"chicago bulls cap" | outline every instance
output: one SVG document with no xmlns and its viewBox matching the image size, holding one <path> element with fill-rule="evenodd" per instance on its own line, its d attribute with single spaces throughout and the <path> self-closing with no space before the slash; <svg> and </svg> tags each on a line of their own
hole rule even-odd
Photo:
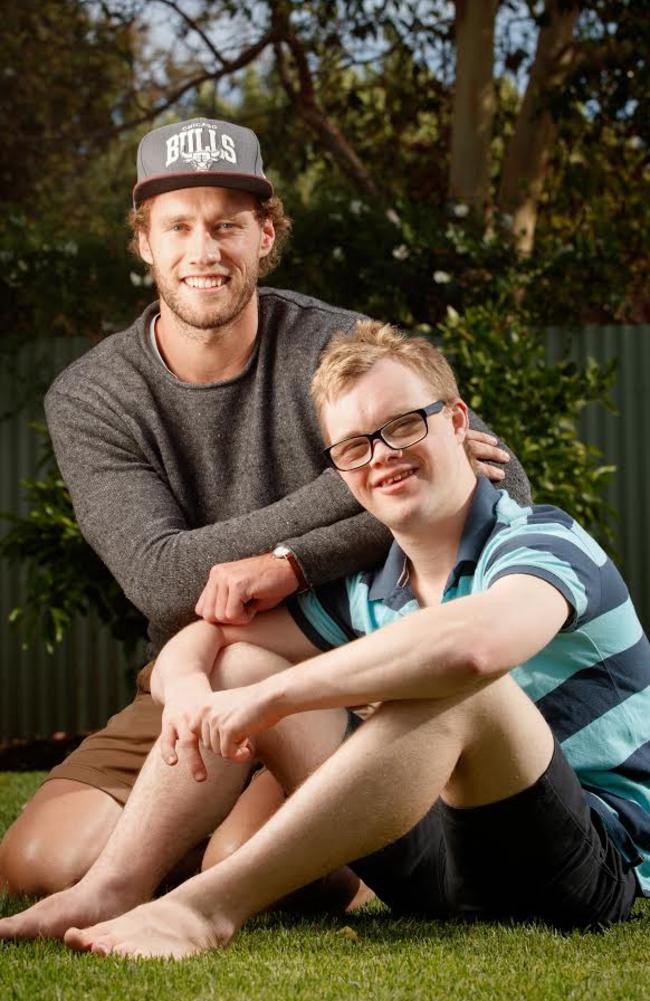
<svg viewBox="0 0 650 1001">
<path fill-rule="evenodd" d="M 265 199 L 272 197 L 273 187 L 264 174 L 259 142 L 254 132 L 247 128 L 228 122 L 203 118 L 196 118 L 155 129 L 144 136 L 139 145 L 137 157 L 137 182 L 133 191 L 133 204 L 136 209 L 144 200 L 164 192 L 188 187 L 215 186 L 244 190 Z"/>
</svg>

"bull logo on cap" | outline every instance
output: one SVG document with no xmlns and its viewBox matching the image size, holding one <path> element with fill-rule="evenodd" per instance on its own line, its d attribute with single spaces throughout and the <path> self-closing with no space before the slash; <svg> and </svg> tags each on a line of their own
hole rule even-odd
<svg viewBox="0 0 650 1001">
<path fill-rule="evenodd" d="M 182 158 L 185 162 L 194 166 L 197 171 L 208 171 L 210 166 L 214 161 L 213 155 L 210 151 L 201 149 L 191 153 L 181 153 Z"/>
<path fill-rule="evenodd" d="M 180 158 L 187 164 L 193 166 L 197 171 L 207 172 L 213 162 L 225 161 L 235 165 L 237 161 L 234 140 L 224 132 L 218 137 L 215 129 L 195 127 L 171 136 L 166 140 L 167 154 L 165 167 L 169 167 Z M 203 137 L 204 130 L 207 134 L 208 143 L 204 146 Z"/>
</svg>

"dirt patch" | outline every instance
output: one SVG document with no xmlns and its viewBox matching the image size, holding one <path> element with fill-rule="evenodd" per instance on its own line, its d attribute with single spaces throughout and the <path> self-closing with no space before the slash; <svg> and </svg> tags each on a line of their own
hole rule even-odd
<svg viewBox="0 0 650 1001">
<path fill-rule="evenodd" d="M 62 761 L 83 739 L 84 735 L 72 735 L 64 733 L 55 733 L 49 738 L 37 738 L 28 740 L 20 739 L 14 739 L 4 742 L 0 742 L 0 771 L 30 771 L 49 770 Z"/>
</svg>

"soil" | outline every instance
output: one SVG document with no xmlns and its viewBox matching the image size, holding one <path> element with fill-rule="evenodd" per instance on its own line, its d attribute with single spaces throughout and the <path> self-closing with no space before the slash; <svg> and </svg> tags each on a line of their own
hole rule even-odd
<svg viewBox="0 0 650 1001">
<path fill-rule="evenodd" d="M 14 739 L 4 742 L 0 742 L 0 771 L 32 771 L 49 770 L 62 761 L 82 740 L 85 735 L 71 735 L 66 733 L 58 732 L 48 738 L 22 739 Z"/>
</svg>

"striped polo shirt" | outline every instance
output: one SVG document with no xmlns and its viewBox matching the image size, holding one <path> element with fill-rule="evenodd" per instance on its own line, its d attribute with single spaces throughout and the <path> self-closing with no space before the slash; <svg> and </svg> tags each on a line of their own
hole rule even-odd
<svg viewBox="0 0 650 1001">
<path fill-rule="evenodd" d="M 561 592 L 573 610 L 562 630 L 538 654 L 512 670 L 512 676 L 535 703 L 550 726 L 581 783 L 591 806 L 599 813 L 619 850 L 635 867 L 643 894 L 650 897 L 650 646 L 640 624 L 626 586 L 614 564 L 595 541 L 566 512 L 548 505 L 521 507 L 503 490 L 497 490 L 486 478 L 479 478 L 452 572 L 446 583 L 442 603 L 487 590 L 494 582 L 507 575 L 520 573 L 544 578 Z M 372 632 L 415 611 L 420 607 L 409 584 L 406 556 L 395 542 L 381 568 L 356 574 L 293 598 L 287 606 L 300 629 L 319 649 L 326 650 Z"/>
</svg>

